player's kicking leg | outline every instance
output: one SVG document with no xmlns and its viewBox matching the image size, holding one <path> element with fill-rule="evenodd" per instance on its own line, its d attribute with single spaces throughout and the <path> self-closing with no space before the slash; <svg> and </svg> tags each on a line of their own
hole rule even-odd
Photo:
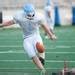
<svg viewBox="0 0 75 75">
<path fill-rule="evenodd" d="M 44 46 L 42 42 L 36 42 L 36 49 L 38 53 L 39 60 L 40 60 L 43 66 L 45 63 L 45 50 Z"/>
<path fill-rule="evenodd" d="M 31 38 L 28 38 L 24 40 L 24 47 L 25 51 L 28 55 L 31 59 L 32 58 L 33 61 L 38 68 L 39 69 L 44 72 L 46 71 L 44 67 L 39 59 L 39 58 L 36 54 L 34 46 L 33 48 L 33 43 Z"/>
</svg>

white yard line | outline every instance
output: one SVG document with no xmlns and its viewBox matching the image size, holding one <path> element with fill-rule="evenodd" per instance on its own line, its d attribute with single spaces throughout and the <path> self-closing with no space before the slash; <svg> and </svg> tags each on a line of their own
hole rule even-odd
<svg viewBox="0 0 75 75">
<path fill-rule="evenodd" d="M 63 45 L 59 45 L 55 46 L 50 46 L 49 50 L 51 48 L 55 48 L 53 47 L 58 48 L 68 48 L 75 47 L 75 46 Z M 24 47 L 21 45 L 0 45 L 0 47 Z"/>
<path fill-rule="evenodd" d="M 0 54 L 7 54 L 5 53 L 9 54 L 7 53 L 14 54 L 14 53 L 17 54 L 21 53 L 19 54 L 24 53 L 26 52 L 23 51 L 4 51 L 0 52 Z M 48 54 L 75 54 L 75 52 L 45 52 Z"/>
<path fill-rule="evenodd" d="M 38 70 L 35 66 L 35 68 L 28 67 L 30 68 L 8 68 L 4 67 L 6 68 L 0 68 L 0 70 L 4 69 L 5 71 L 5 69 L 12 70 L 24 70 L 22 69 L 31 70 Z M 63 68 L 45 68 L 48 69 L 55 69 L 53 70 L 57 69 L 55 70 L 60 69 L 61 70 Z"/>
<path fill-rule="evenodd" d="M 67 52 L 63 51 L 65 52 L 45 52 L 48 54 L 75 54 L 75 52 L 69 52 L 71 51 Z"/>
<path fill-rule="evenodd" d="M 72 46 L 71 46 L 59 45 L 60 46 L 56 46 L 56 48 L 72 48 Z"/>
<path fill-rule="evenodd" d="M 53 49 L 60 48 L 71 48 L 75 47 L 75 46 L 63 45 L 59 45 L 55 46 L 50 46 L 50 48 L 49 49 L 55 48 Z M 48 48 L 47 47 L 47 49 L 48 49 Z"/>
<path fill-rule="evenodd" d="M 30 60 L 0 60 L 0 62 L 33 62 Z M 64 61 L 60 60 L 55 61 L 57 60 L 46 60 L 46 63 L 54 62 L 61 63 L 63 62 L 64 64 Z M 75 61 L 65 61 L 71 63 L 75 63 Z"/>
<path fill-rule="evenodd" d="M 64 61 L 60 60 L 56 61 L 57 60 L 46 60 L 46 62 L 56 62 L 60 63 L 58 62 L 62 63 L 63 62 L 64 64 Z M 75 63 L 75 61 L 65 61 L 71 63 Z"/>
<path fill-rule="evenodd" d="M 20 69 L 32 70 L 37 70 L 37 68 L 30 68 L 32 67 L 26 68 L 8 68 L 4 67 L 6 68 L 0 68 L 2 70 L 3 69 L 14 70 L 20 70 L 18 69 L 22 70 Z"/>
<path fill-rule="evenodd" d="M 0 47 L 9 47 L 7 48 L 12 47 L 23 47 L 20 45 L 0 45 Z"/>
<path fill-rule="evenodd" d="M 0 62 L 33 62 L 30 60 L 0 60 Z"/>
<path fill-rule="evenodd" d="M 71 40 L 67 41 L 65 40 L 59 41 L 59 40 L 55 42 L 75 42 L 74 40 L 70 41 Z M 10 42 L 11 42 L 15 41 L 14 42 L 16 41 L 17 42 L 23 42 L 21 40 L 17 41 L 17 39 L 11 39 Z M 0 41 L 3 41 L 5 39 L 1 39 L 0 37 Z M 9 41 L 7 39 L 4 41 Z M 13 41 L 12 41 L 12 40 L 13 40 Z"/>
<path fill-rule="evenodd" d="M 75 42 L 74 40 L 72 41 L 67 41 L 65 40 L 59 41 L 59 40 L 55 42 L 65 42 L 63 43 L 68 42 Z"/>
</svg>

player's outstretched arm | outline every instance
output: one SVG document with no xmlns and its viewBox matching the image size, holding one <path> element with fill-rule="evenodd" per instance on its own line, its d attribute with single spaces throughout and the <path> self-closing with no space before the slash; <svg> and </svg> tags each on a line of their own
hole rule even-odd
<svg viewBox="0 0 75 75">
<path fill-rule="evenodd" d="M 9 26 L 14 24 L 16 23 L 12 20 L 4 22 L 0 25 L 0 29 L 2 27 Z"/>
</svg>

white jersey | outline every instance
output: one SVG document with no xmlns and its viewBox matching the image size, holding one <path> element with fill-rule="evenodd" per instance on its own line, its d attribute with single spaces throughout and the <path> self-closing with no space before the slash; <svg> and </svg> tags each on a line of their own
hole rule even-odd
<svg viewBox="0 0 75 75">
<path fill-rule="evenodd" d="M 43 20 L 37 16 L 36 16 L 31 20 L 30 20 L 26 18 L 25 19 L 25 15 L 24 12 L 22 12 L 20 13 L 15 16 L 13 17 L 15 18 L 13 18 L 15 22 L 19 24 L 23 31 L 24 37 L 25 38 L 31 36 L 33 34 L 39 33 L 39 25 L 43 25 L 45 22 L 45 20 Z"/>
<path fill-rule="evenodd" d="M 48 12 L 51 12 L 52 8 L 49 4 L 48 6 L 45 6 L 45 13 L 46 17 L 50 19 L 49 15 L 48 17 Z"/>
<path fill-rule="evenodd" d="M 55 16 L 54 7 L 50 5 L 46 6 L 45 7 L 45 17 L 47 22 L 49 26 L 49 28 L 50 26 L 53 31 L 54 27 L 54 22 Z M 48 12 L 50 12 L 50 16 L 49 17 Z"/>
</svg>

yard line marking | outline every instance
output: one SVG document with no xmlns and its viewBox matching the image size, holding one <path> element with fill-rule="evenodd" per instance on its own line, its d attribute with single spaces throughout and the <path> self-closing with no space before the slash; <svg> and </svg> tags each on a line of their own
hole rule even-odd
<svg viewBox="0 0 75 75">
<path fill-rule="evenodd" d="M 16 39 L 11 39 L 9 42 L 14 42 L 15 44 L 15 40 L 17 42 L 22 42 L 20 39 L 19 41 Z M 74 40 L 72 41 L 73 40 L 69 41 L 64 41 L 66 40 L 58 41 L 60 40 L 56 41 L 57 42 L 75 42 Z M 3 40 L 5 40 L 0 38 L 1 43 Z M 7 39 L 4 41 L 8 42 L 9 41 Z M 44 42 L 46 42 L 45 40 Z"/>
<path fill-rule="evenodd" d="M 56 61 L 57 60 L 46 60 L 47 64 L 49 62 L 58 62 L 62 63 L 63 62 L 64 64 L 64 61 L 60 60 Z M 75 61 L 65 61 L 71 63 L 75 63 Z"/>
<path fill-rule="evenodd" d="M 59 54 L 75 54 L 75 52 L 45 52 L 48 53 Z"/>
<path fill-rule="evenodd" d="M 6 68 L 0 68 L 1 70 L 4 69 L 16 70 L 17 69 L 19 70 L 20 69 L 32 70 L 39 70 L 36 68 L 30 68 L 32 67 L 27 68 L 8 68 L 4 67 Z"/>
<path fill-rule="evenodd" d="M 60 46 L 56 46 L 56 48 L 71 48 L 73 46 L 71 46 L 59 45 Z"/>
<path fill-rule="evenodd" d="M 32 62 L 32 60 L 0 60 L 0 62 Z M 46 63 L 55 62 L 60 63 L 64 62 L 63 63 L 65 62 L 61 60 L 55 61 L 57 60 L 46 60 Z M 66 61 L 70 63 L 75 63 L 75 61 Z"/>
<path fill-rule="evenodd" d="M 70 48 L 75 47 L 75 46 L 70 46 L 58 45 L 59 46 L 54 46 L 53 48 L 52 46 L 48 49 L 53 49 L 62 48 Z M 45 48 L 47 49 L 49 48 Z"/>
<path fill-rule="evenodd" d="M 64 41 L 56 41 L 59 42 L 75 42 L 74 40 L 72 41 L 68 41 L 62 40 Z"/>
<path fill-rule="evenodd" d="M 24 47 L 20 45 L 0 45 L 0 47 L 9 47 L 7 48 L 12 47 Z"/>
<path fill-rule="evenodd" d="M 65 45 L 67 46 L 63 45 L 59 45 L 55 46 L 50 46 L 49 50 L 51 48 L 68 48 L 75 47 L 75 46 L 73 46 Z M 0 45 L 0 47 L 24 47 L 21 45 Z M 48 49 L 48 48 L 47 47 L 47 49 Z"/>
<path fill-rule="evenodd" d="M 75 42 L 74 40 L 72 41 L 64 41 L 66 40 L 58 41 L 60 40 L 56 41 L 57 42 L 65 42 L 63 43 L 68 42 Z M 48 41 L 43 41 L 46 43 Z"/>
<path fill-rule="evenodd" d="M 22 69 L 31 70 L 39 70 L 36 68 L 30 68 L 32 67 L 26 68 L 9 68 L 3 67 L 5 68 L 0 68 L 1 70 L 4 69 L 15 70 L 24 70 Z M 50 67 L 46 68 L 47 69 L 57 69 L 55 70 L 60 69 L 61 70 L 63 68 L 48 68 Z M 70 68 L 69 67 L 69 69 L 70 69 Z"/>
<path fill-rule="evenodd" d="M 0 62 L 33 62 L 30 60 L 0 60 Z"/>
<path fill-rule="evenodd" d="M 0 53 L 0 54 L 4 54 L 9 53 L 14 54 L 15 53 L 16 54 L 23 53 L 23 54 L 27 52 L 21 51 L 3 51 L 1 52 Z M 75 54 L 75 52 L 46 52 L 44 53 L 51 54 L 49 53 L 54 54 Z"/>
</svg>

